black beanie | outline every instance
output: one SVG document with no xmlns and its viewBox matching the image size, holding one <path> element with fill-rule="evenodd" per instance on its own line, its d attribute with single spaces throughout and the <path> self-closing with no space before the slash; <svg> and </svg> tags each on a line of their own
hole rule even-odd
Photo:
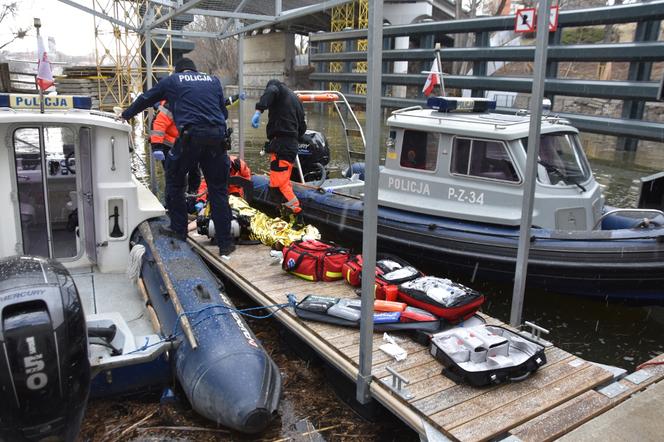
<svg viewBox="0 0 664 442">
<path fill-rule="evenodd" d="M 184 57 L 183 57 L 176 62 L 174 68 L 176 73 L 182 72 L 186 70 L 189 70 L 196 71 L 196 67 L 194 63 L 191 59 Z"/>
</svg>

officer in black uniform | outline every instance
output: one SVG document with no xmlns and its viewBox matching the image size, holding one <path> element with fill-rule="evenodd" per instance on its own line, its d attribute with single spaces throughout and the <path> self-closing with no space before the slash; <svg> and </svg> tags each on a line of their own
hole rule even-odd
<svg viewBox="0 0 664 442">
<path fill-rule="evenodd" d="M 180 134 L 174 146 L 167 154 L 166 203 L 170 220 L 170 228 L 163 228 L 165 233 L 185 240 L 187 232 L 187 211 L 185 197 L 187 173 L 200 165 L 208 186 L 208 198 L 211 203 L 212 216 L 217 234 L 217 241 L 221 255 L 229 255 L 235 248 L 230 232 L 231 212 L 228 202 L 227 186 L 230 166 L 229 159 L 225 149 L 226 121 L 228 114 L 224 101 L 223 89 L 218 78 L 197 71 L 193 61 L 187 58 L 182 58 L 175 65 L 175 73 L 163 79 L 151 89 L 138 97 L 122 114 L 122 118 L 129 120 L 138 113 L 164 98 L 171 107 L 173 118 Z"/>
<path fill-rule="evenodd" d="M 303 136 L 307 129 L 304 111 L 302 104 L 296 95 L 284 84 L 276 79 L 269 80 L 260 99 L 255 105 L 256 111 L 252 119 L 252 127 L 258 128 L 260 123 L 260 117 L 264 110 L 269 110 L 266 132 L 269 143 L 266 150 L 271 153 L 270 176 L 269 188 L 272 197 L 282 204 L 283 208 L 296 215 L 302 211 L 299 201 L 293 190 L 290 179 L 295 159 L 298 151 L 298 140 Z"/>
</svg>

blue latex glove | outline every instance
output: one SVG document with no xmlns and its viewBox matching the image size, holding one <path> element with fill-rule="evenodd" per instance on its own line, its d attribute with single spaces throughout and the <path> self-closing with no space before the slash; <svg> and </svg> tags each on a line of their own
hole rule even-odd
<svg viewBox="0 0 664 442">
<path fill-rule="evenodd" d="M 152 152 L 152 155 L 154 159 L 159 161 L 163 161 L 165 160 L 165 156 L 163 151 L 159 150 L 156 150 Z"/>
<path fill-rule="evenodd" d="M 199 212 L 205 207 L 205 203 L 201 201 L 197 203 L 196 202 L 195 207 L 196 211 Z"/>
<path fill-rule="evenodd" d="M 251 122 L 253 128 L 258 128 L 260 124 L 260 119 L 261 113 L 260 111 L 256 111 L 252 118 Z"/>
<path fill-rule="evenodd" d="M 241 100 L 245 100 L 246 98 L 246 93 L 245 91 L 241 91 L 239 94 L 239 99 Z"/>
</svg>

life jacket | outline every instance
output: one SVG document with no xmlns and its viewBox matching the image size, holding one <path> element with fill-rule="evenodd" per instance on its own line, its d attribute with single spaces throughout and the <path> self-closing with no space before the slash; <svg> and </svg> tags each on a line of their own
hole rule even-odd
<svg viewBox="0 0 664 442">
<path fill-rule="evenodd" d="M 234 156 L 230 156 L 230 176 L 238 176 L 243 178 L 251 182 L 251 171 L 246 162 Z M 228 189 L 228 194 L 233 195 L 244 197 L 244 190 L 242 186 L 229 184 Z"/>
<path fill-rule="evenodd" d="M 163 144 L 172 148 L 179 134 L 178 130 L 173 119 L 173 116 L 168 107 L 166 101 L 162 101 L 158 109 L 158 113 L 153 121 L 152 128 L 150 135 L 150 144 Z"/>
<path fill-rule="evenodd" d="M 283 249 L 283 256 L 282 269 L 301 278 L 311 281 L 332 281 L 342 279 L 342 266 L 348 259 L 350 255 L 350 251 L 333 243 L 315 240 L 306 240 L 302 241 L 296 241 Z"/>
</svg>

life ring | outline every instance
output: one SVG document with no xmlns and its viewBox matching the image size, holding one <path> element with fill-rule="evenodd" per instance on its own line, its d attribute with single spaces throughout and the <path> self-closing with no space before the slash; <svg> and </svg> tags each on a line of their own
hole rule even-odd
<svg viewBox="0 0 664 442">
<path fill-rule="evenodd" d="M 332 93 L 323 93 L 319 94 L 299 94 L 298 97 L 301 102 L 334 102 L 339 100 L 339 95 Z"/>
</svg>

